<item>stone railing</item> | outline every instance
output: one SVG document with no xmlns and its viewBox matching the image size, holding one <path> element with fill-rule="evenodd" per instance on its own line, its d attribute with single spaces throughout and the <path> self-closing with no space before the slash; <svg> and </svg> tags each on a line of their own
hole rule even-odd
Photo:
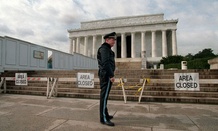
<svg viewBox="0 0 218 131">
<path fill-rule="evenodd" d="M 218 57 L 216 57 L 216 58 L 208 60 L 208 64 L 210 64 L 210 69 L 218 69 Z"/>
</svg>

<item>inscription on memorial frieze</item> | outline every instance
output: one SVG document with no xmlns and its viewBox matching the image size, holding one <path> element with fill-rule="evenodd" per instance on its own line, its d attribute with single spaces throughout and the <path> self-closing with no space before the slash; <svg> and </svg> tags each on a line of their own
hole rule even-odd
<svg viewBox="0 0 218 131">
<path fill-rule="evenodd" d="M 112 27 L 121 26 L 138 25 L 142 24 L 151 23 L 155 22 L 164 21 L 163 16 L 163 14 L 158 14 L 160 15 L 149 15 L 133 17 L 122 17 L 114 19 L 101 20 L 97 21 L 82 22 L 81 25 L 81 29 L 86 29 L 101 28 Z"/>
</svg>

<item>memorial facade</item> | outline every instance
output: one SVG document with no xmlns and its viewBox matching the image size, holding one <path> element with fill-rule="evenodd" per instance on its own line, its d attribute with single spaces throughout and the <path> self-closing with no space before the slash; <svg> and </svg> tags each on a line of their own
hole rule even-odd
<svg viewBox="0 0 218 131">
<path fill-rule="evenodd" d="M 117 38 L 116 45 L 112 48 L 116 56 L 116 62 L 142 62 L 145 58 L 147 62 L 154 64 L 160 62 L 161 58 L 173 55 L 177 55 L 177 41 L 176 34 L 178 19 L 172 20 L 164 20 L 164 14 L 154 14 L 152 15 L 146 15 L 126 17 L 120 17 L 93 21 L 81 22 L 81 28 L 77 29 L 72 29 L 68 30 L 71 43 L 70 44 L 70 53 L 74 53 L 74 52 L 82 54 L 91 57 L 96 58 L 97 50 L 104 41 L 103 36 L 108 33 L 113 32 L 117 32 Z"/>
</svg>

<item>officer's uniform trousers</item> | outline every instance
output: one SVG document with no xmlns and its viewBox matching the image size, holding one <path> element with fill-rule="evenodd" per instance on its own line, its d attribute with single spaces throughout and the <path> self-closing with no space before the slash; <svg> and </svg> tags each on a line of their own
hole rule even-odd
<svg viewBox="0 0 218 131">
<path fill-rule="evenodd" d="M 100 120 L 103 122 L 109 121 L 109 117 L 108 119 L 109 116 L 107 106 L 107 102 L 110 91 L 111 90 L 112 82 L 111 82 L 109 77 L 107 78 L 101 78 L 100 76 L 100 86 L 101 90 L 100 95 Z"/>
</svg>

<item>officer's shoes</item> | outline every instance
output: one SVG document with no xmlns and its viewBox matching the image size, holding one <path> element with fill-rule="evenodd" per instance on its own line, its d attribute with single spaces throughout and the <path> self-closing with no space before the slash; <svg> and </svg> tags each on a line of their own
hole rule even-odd
<svg viewBox="0 0 218 131">
<path fill-rule="evenodd" d="M 109 120 L 113 119 L 113 116 L 110 115 L 108 116 Z"/>
<path fill-rule="evenodd" d="M 109 126 L 114 126 L 116 125 L 112 122 L 108 120 L 108 121 L 105 122 L 101 121 L 101 123 Z"/>
</svg>

